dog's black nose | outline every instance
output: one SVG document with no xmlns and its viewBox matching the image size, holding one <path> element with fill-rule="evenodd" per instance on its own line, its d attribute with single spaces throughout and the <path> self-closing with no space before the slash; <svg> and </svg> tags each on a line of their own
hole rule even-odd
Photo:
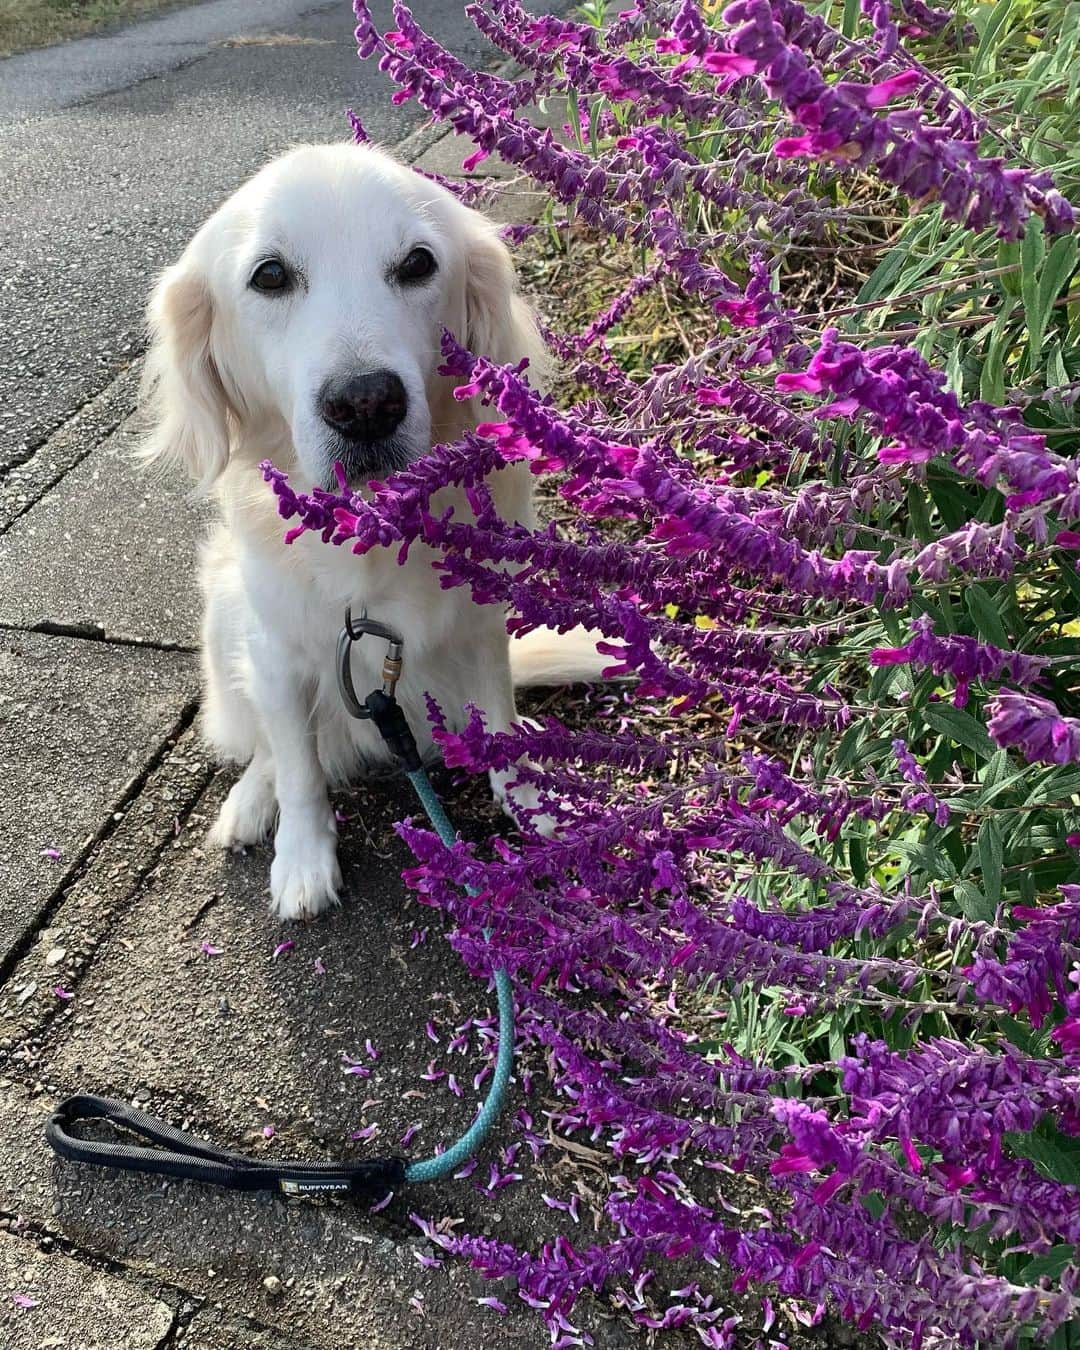
<svg viewBox="0 0 1080 1350">
<path fill-rule="evenodd" d="M 407 394 L 401 379 L 392 371 L 383 369 L 368 373 L 330 381 L 324 386 L 320 398 L 320 413 L 326 423 L 347 439 L 360 442 L 378 441 L 391 435 L 404 418 L 407 410 Z"/>
</svg>

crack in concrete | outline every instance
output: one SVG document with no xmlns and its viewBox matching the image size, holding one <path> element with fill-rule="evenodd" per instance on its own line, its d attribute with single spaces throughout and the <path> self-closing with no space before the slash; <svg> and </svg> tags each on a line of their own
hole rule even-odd
<svg viewBox="0 0 1080 1350">
<path fill-rule="evenodd" d="M 153 774 L 165 761 L 175 748 L 177 741 L 193 725 L 198 709 L 198 700 L 193 700 L 184 705 L 176 721 L 148 761 L 128 782 L 120 795 L 111 805 L 102 824 L 80 851 L 38 910 L 33 921 L 24 931 L 0 965 L 0 989 L 4 986 L 30 951 L 39 933 L 47 927 L 64 900 L 67 893 L 91 868 L 98 852 L 123 822 L 121 818 L 138 797 Z M 139 887 L 167 844 L 169 839 L 163 838 L 125 898 L 129 897 Z M 201 795 L 210 776 L 209 771 L 184 812 L 185 816 Z"/>
<path fill-rule="evenodd" d="M 8 1225 L 2 1230 L 10 1237 L 18 1241 L 34 1243 L 43 1256 L 59 1255 L 88 1269 L 106 1274 L 132 1284 L 151 1297 L 171 1307 L 171 1302 L 162 1297 L 165 1293 L 175 1295 L 178 1306 L 172 1309 L 172 1321 L 164 1336 L 155 1344 L 154 1350 L 166 1350 L 206 1303 L 207 1299 L 170 1282 L 153 1280 L 134 1268 L 116 1260 L 82 1248 L 42 1221 L 29 1219 L 12 1211 L 0 1208 L 0 1220 Z M 184 1303 L 195 1306 L 182 1307 Z"/>
<path fill-rule="evenodd" d="M 79 422 L 93 415 L 95 408 L 108 402 L 124 384 L 130 382 L 133 370 L 139 366 L 144 356 L 140 352 L 113 378 L 92 393 L 66 418 L 0 466 L 0 489 L 10 488 L 12 479 L 20 472 L 32 469 L 34 460 L 48 452 L 54 444 L 77 433 Z M 109 414 L 86 448 L 69 461 L 17 514 L 0 524 L 0 533 L 5 531 L 23 514 L 60 482 L 67 473 L 90 454 L 135 411 L 136 402 L 130 401 L 114 414 Z"/>
<path fill-rule="evenodd" d="M 43 620 L 29 626 L 0 622 L 0 631 L 27 632 L 123 647 L 132 647 L 169 653 L 198 654 L 198 647 L 181 643 L 133 637 L 108 632 L 103 626 L 93 622 L 77 623 L 66 623 L 62 621 Z"/>
<path fill-rule="evenodd" d="M 2 1231 L 15 1240 L 34 1244 L 43 1256 L 60 1255 L 88 1269 L 104 1273 L 132 1285 L 171 1308 L 174 1318 L 165 1333 L 155 1344 L 154 1350 L 169 1350 L 178 1343 L 201 1312 L 211 1306 L 211 1299 L 178 1283 L 152 1276 L 136 1267 L 85 1248 L 46 1222 L 32 1219 L 0 1206 L 0 1224 L 4 1225 Z M 281 1334 L 281 1329 L 248 1313 L 233 1313 L 227 1314 L 249 1331 L 273 1336 Z"/>
</svg>

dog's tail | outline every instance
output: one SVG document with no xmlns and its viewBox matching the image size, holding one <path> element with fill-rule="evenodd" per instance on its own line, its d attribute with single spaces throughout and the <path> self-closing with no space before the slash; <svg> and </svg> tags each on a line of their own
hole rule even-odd
<svg viewBox="0 0 1080 1350">
<path fill-rule="evenodd" d="M 616 658 L 598 652 L 596 642 L 604 640 L 601 633 L 580 626 L 563 633 L 547 628 L 538 628 L 521 637 L 512 637 L 509 645 L 512 679 L 515 687 L 552 686 L 581 682 L 593 682 L 603 678 L 602 672 L 616 663 Z"/>
</svg>

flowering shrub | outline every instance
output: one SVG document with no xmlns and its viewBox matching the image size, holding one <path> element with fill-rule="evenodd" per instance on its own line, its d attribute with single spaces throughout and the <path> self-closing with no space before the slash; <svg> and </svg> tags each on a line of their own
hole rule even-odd
<svg viewBox="0 0 1080 1350">
<path fill-rule="evenodd" d="M 1067 673 L 1076 656 L 1080 483 L 1072 405 L 1080 370 L 1073 211 L 1045 168 L 1014 153 L 1033 105 L 1023 81 L 1008 136 L 937 72 L 1005 62 L 1008 6 L 976 14 L 976 29 L 917 0 L 806 7 L 792 0 L 736 0 L 727 7 L 642 0 L 610 23 L 530 16 L 513 0 L 468 6 L 475 25 L 525 69 L 517 79 L 466 69 L 397 4 L 394 31 L 380 34 L 358 0 L 358 46 L 429 112 L 475 142 L 466 171 L 496 152 L 550 194 L 549 228 L 570 235 L 583 225 L 642 260 L 642 269 L 578 335 L 549 335 L 581 396 L 562 407 L 530 388 L 527 369 L 497 367 L 444 335 L 444 364 L 490 419 L 369 492 L 297 492 L 266 465 L 283 517 L 355 552 L 422 542 L 440 551 L 443 582 L 512 611 L 511 632 L 584 623 L 602 632 L 613 673 L 633 674 L 622 721 L 571 732 L 554 718 L 492 734 L 474 711 L 461 727 L 430 711 L 447 764 L 478 773 L 526 759 L 558 834 L 448 847 L 415 823 L 399 827 L 417 859 L 409 884 L 454 921 L 452 943 L 478 975 L 504 964 L 514 973 L 523 1048 L 541 1049 L 560 1101 L 554 1125 L 604 1143 L 612 1156 L 606 1235 L 526 1253 L 484 1238 L 427 1232 L 491 1276 L 511 1274 L 561 1346 L 584 1343 L 572 1317 L 577 1296 L 615 1281 L 620 1303 L 646 1327 L 690 1325 L 707 1347 L 735 1345 L 739 1319 L 694 1285 L 658 1316 L 641 1295 L 649 1273 L 673 1258 L 733 1269 L 736 1289 L 796 1295 L 904 1346 L 996 1345 L 1065 1328 L 1080 1312 L 1080 718 Z M 826 252 L 860 217 L 882 231 L 898 197 L 917 212 L 849 305 L 804 310 L 784 282 L 799 247 Z M 711 331 L 679 360 L 638 371 L 617 361 L 613 333 L 659 285 Z M 1030 59 L 1053 105 L 1037 109 L 1036 162 L 1075 106 L 1076 7 L 1044 7 Z M 482 480 L 490 470 L 516 458 L 557 476 L 565 523 L 532 532 L 499 520 Z M 725 1179 L 742 1170 L 769 1181 L 768 1204 L 740 1218 L 724 1200 Z M 565 136 L 538 129 L 527 108 L 557 94 L 570 100 Z M 450 482 L 467 487 L 473 518 L 435 513 L 431 496 Z M 957 300 L 963 321 L 937 323 L 944 296 Z M 488 189 L 470 180 L 452 189 L 479 202 Z"/>
</svg>

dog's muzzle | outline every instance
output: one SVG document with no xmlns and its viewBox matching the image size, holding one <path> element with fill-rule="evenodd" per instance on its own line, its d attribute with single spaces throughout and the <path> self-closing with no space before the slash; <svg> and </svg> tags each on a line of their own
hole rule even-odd
<svg viewBox="0 0 1080 1350">
<path fill-rule="evenodd" d="M 338 437 L 331 437 L 327 449 L 327 467 L 326 485 L 329 490 L 334 490 L 338 485 L 336 474 L 333 468 L 334 462 L 340 462 L 351 487 L 359 487 L 374 478 L 380 478 L 405 468 L 413 457 L 407 444 L 399 438 L 369 444 L 350 442 Z"/>
<path fill-rule="evenodd" d="M 404 468 L 410 459 L 409 447 L 398 431 L 408 412 L 408 396 L 402 379 L 388 368 L 332 377 L 325 382 L 316 399 L 318 415 L 330 434 L 327 448 L 329 465 L 340 460 L 350 483 L 356 484 Z"/>
</svg>

